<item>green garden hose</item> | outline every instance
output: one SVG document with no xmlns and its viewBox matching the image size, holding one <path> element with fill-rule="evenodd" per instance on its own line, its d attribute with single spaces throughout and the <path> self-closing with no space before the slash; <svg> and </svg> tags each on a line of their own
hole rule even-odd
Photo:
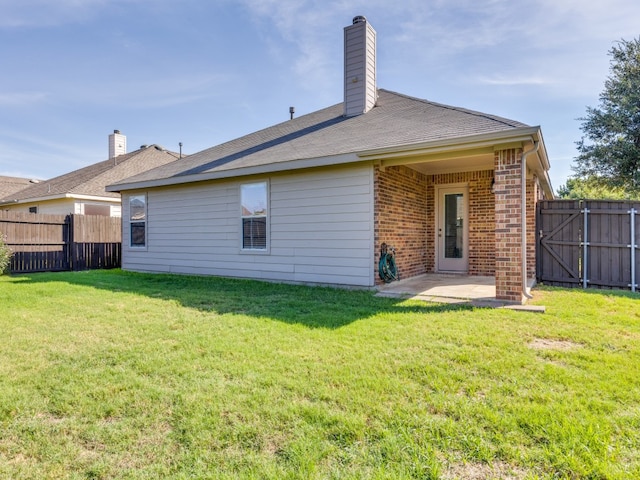
<svg viewBox="0 0 640 480">
<path fill-rule="evenodd" d="M 395 249 L 392 247 L 387 247 L 387 243 L 383 243 L 381 246 L 380 258 L 379 263 L 379 276 L 385 283 L 389 283 L 393 281 L 398 279 L 397 268 L 395 262 Z"/>
</svg>

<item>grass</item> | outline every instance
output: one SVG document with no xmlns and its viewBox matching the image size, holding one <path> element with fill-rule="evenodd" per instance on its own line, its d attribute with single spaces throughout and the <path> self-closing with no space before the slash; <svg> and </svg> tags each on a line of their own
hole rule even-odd
<svg viewBox="0 0 640 480">
<path fill-rule="evenodd" d="M 0 277 L 0 478 L 138 479 L 142 478 L 209 479 L 407 479 L 412 478 L 619 479 L 640 478 L 640 295 L 622 292 L 538 289 L 534 302 L 547 305 L 547 314 L 538 314 L 423 303 L 375 297 L 373 293 L 199 277 L 136 274 L 118 271 L 96 271 Z"/>
</svg>

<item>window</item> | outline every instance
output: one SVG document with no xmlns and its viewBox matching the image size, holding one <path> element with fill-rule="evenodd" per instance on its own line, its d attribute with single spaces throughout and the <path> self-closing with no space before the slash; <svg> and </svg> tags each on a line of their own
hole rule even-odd
<svg viewBox="0 0 640 480">
<path fill-rule="evenodd" d="M 135 247 L 146 247 L 146 195 L 133 195 L 129 197 L 130 242 L 130 246 Z"/>
<path fill-rule="evenodd" d="M 246 250 L 267 250 L 267 216 L 268 212 L 267 203 L 267 182 L 254 183 L 241 185 L 241 208 L 242 230 L 242 248 Z"/>
<path fill-rule="evenodd" d="M 32 213 L 37 214 L 38 212 L 38 207 L 36 206 L 31 206 L 33 207 L 29 207 L 29 213 Z"/>
<path fill-rule="evenodd" d="M 84 205 L 84 215 L 93 215 L 110 216 L 111 212 L 111 209 L 109 205 L 88 204 L 86 202 Z"/>
</svg>

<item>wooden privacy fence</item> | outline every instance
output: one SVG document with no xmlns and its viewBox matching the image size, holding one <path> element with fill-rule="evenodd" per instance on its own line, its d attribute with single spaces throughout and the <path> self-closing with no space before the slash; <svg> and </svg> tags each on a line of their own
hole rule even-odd
<svg viewBox="0 0 640 480">
<path fill-rule="evenodd" d="M 0 211 L 0 233 L 6 237 L 6 243 L 13 252 L 10 268 L 11 273 L 81 270 L 104 268 L 118 268 L 121 264 L 121 218 L 89 215 L 55 215 L 35 214 L 5 211 Z"/>
<path fill-rule="evenodd" d="M 637 290 L 640 271 L 640 253 L 637 248 L 640 243 L 640 202 L 591 200 L 554 200 L 539 202 L 537 213 L 538 242 L 537 247 L 537 281 L 550 285 L 569 287 L 619 288 Z"/>
</svg>

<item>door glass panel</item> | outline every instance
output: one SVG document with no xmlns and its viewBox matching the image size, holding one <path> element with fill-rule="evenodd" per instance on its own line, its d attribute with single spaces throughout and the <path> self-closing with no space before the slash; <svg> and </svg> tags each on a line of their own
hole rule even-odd
<svg viewBox="0 0 640 480">
<path fill-rule="evenodd" d="M 445 194 L 444 202 L 445 210 L 444 214 L 445 220 L 445 248 L 444 254 L 445 258 L 463 258 L 464 232 L 464 221 L 463 194 Z"/>
</svg>

